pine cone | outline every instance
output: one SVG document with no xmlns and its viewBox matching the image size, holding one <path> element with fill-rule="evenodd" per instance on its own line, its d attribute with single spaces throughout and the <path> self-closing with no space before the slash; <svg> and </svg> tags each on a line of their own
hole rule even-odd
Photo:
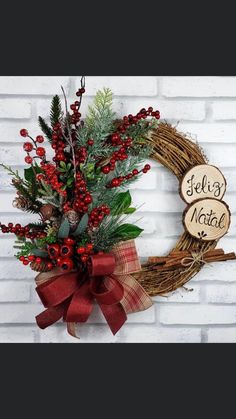
<svg viewBox="0 0 236 419">
<path fill-rule="evenodd" d="M 79 220 L 79 215 L 76 211 L 72 210 L 70 210 L 65 213 L 65 216 L 68 220 L 71 227 L 75 227 L 78 224 Z"/>
<path fill-rule="evenodd" d="M 55 207 L 53 205 L 49 204 L 44 204 L 40 209 L 40 213 L 42 214 L 43 220 L 44 221 L 49 220 L 52 216 L 55 210 Z"/>
<path fill-rule="evenodd" d="M 37 263 L 34 261 L 30 263 L 30 266 L 33 271 L 40 272 L 47 272 L 51 270 L 47 265 L 50 260 L 48 259 L 44 259 L 39 263 Z"/>
<path fill-rule="evenodd" d="M 30 203 L 29 202 L 25 197 L 21 196 L 17 197 L 16 197 L 13 202 L 13 207 L 18 208 L 16 209 L 26 210 L 30 207 Z"/>
</svg>

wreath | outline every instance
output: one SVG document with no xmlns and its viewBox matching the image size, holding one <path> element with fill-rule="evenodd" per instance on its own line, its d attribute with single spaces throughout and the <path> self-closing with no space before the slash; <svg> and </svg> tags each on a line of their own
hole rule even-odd
<svg viewBox="0 0 236 419">
<path fill-rule="evenodd" d="M 21 129 L 20 134 L 24 139 L 25 163 L 29 165 L 22 174 L 8 166 L 2 164 L 12 177 L 12 183 L 17 192 L 13 205 L 23 211 L 36 214 L 40 217 L 40 221 L 23 226 L 9 222 L 8 225 L 0 224 L 1 232 L 15 234 L 16 259 L 38 273 L 36 277 L 36 290 L 45 308 L 36 318 L 37 325 L 43 329 L 62 319 L 67 323 L 68 332 L 77 338 L 76 325 L 87 321 L 96 300 L 113 334 L 117 332 L 125 322 L 129 313 L 148 309 L 152 304 L 151 296 L 168 293 L 182 286 L 208 262 L 235 259 L 235 253 L 225 254 L 222 249 L 216 249 L 217 241 L 227 232 L 230 222 L 229 207 L 222 200 L 226 187 L 225 178 L 217 168 L 208 164 L 201 148 L 168 124 L 160 121 L 160 112 L 151 107 L 142 109 L 135 115 L 124 116 L 122 120 L 117 120 L 112 109 L 112 92 L 108 89 L 98 91 L 85 119 L 81 116 L 80 109 L 85 89 L 85 78 L 81 77 L 81 85 L 76 94 L 78 98 L 69 108 L 64 90 L 64 112 L 59 95 L 53 96 L 49 121 L 39 117 L 39 125 L 44 134 L 33 138 L 26 129 Z M 187 204 L 183 217 L 185 232 L 167 257 L 151 257 L 141 267 L 134 240 L 142 233 L 142 228 L 127 222 L 129 215 L 135 212 L 128 186 L 152 168 L 144 161 L 148 157 L 160 162 L 174 173 L 180 181 L 180 194 Z M 42 146 L 47 138 L 51 149 Z"/>
</svg>

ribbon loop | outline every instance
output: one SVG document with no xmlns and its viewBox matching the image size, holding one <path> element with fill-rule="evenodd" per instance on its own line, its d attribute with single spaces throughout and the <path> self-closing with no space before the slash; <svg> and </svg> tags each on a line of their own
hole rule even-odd
<svg viewBox="0 0 236 419">
<path fill-rule="evenodd" d="M 101 254 L 96 254 L 90 257 L 88 263 L 88 267 L 89 275 L 93 277 L 96 276 L 105 276 L 110 275 L 114 272 L 115 266 L 115 258 L 113 254 L 111 253 L 103 253 Z"/>
</svg>

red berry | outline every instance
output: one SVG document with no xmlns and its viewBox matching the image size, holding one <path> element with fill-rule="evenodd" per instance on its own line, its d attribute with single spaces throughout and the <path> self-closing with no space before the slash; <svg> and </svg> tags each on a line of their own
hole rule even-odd
<svg viewBox="0 0 236 419">
<path fill-rule="evenodd" d="M 23 137 L 27 137 L 28 135 L 28 131 L 25 129 L 21 129 L 20 131 L 20 135 Z"/>
<path fill-rule="evenodd" d="M 58 244 L 51 244 L 53 245 L 49 245 L 47 251 L 48 249 L 48 251 L 50 258 L 57 258 L 59 256 L 60 252 L 60 245 Z"/>
<path fill-rule="evenodd" d="M 73 259 L 67 258 L 63 258 L 60 263 L 60 267 L 64 270 L 72 270 L 74 266 L 74 264 L 72 260 Z"/>
<path fill-rule="evenodd" d="M 35 256 L 33 255 L 29 255 L 28 258 L 29 261 L 34 261 L 35 260 Z"/>
<path fill-rule="evenodd" d="M 33 160 L 33 158 L 29 156 L 26 156 L 25 158 L 25 162 L 28 164 L 32 164 Z"/>
<path fill-rule="evenodd" d="M 87 255 L 83 255 L 82 257 L 81 255 L 81 261 L 84 263 L 86 263 L 88 259 L 88 256 Z"/>
<path fill-rule="evenodd" d="M 47 268 L 50 269 L 54 268 L 53 267 L 53 264 L 50 262 L 47 263 Z"/>
<path fill-rule="evenodd" d="M 95 143 L 94 142 L 92 139 L 89 139 L 87 142 L 88 145 L 91 146 Z"/>
<path fill-rule="evenodd" d="M 134 169 L 132 172 L 132 174 L 135 176 L 139 174 L 137 173 L 139 173 L 137 169 Z"/>
<path fill-rule="evenodd" d="M 62 245 L 60 251 L 61 256 L 64 257 L 69 257 L 73 255 L 73 247 L 68 245 Z"/>
<path fill-rule="evenodd" d="M 108 174 L 110 171 L 110 167 L 107 165 L 108 166 L 104 166 L 102 169 L 102 171 L 104 174 Z"/>
<path fill-rule="evenodd" d="M 148 171 L 149 170 L 151 169 L 151 166 L 148 164 L 146 164 L 144 168 Z"/>
<path fill-rule="evenodd" d="M 40 264 L 42 260 L 40 257 L 36 257 L 35 262 L 38 264 Z"/>
<path fill-rule="evenodd" d="M 82 247 L 77 248 L 76 252 L 77 250 L 77 254 L 79 254 L 80 255 L 85 253 L 85 247 L 84 247 L 80 246 Z"/>
<path fill-rule="evenodd" d="M 24 142 L 23 149 L 27 152 L 31 152 L 33 150 L 33 146 L 32 143 L 28 142 L 26 142 L 25 144 Z"/>
<path fill-rule="evenodd" d="M 45 154 L 45 149 L 42 147 L 38 147 L 36 151 L 36 153 L 39 157 L 43 157 Z"/>
<path fill-rule="evenodd" d="M 111 186 L 114 187 L 118 187 L 120 183 L 118 179 L 113 179 L 111 182 Z"/>
<path fill-rule="evenodd" d="M 94 244 L 90 243 L 86 245 L 86 249 L 87 251 L 91 251 L 93 249 L 93 245 Z"/>
<path fill-rule="evenodd" d="M 25 257 L 24 256 L 20 256 L 19 260 L 23 262 L 25 259 Z"/>
<path fill-rule="evenodd" d="M 41 143 L 45 142 L 44 141 L 44 137 L 40 135 L 36 137 L 36 142 Z"/>
<path fill-rule="evenodd" d="M 73 246 L 75 244 L 75 240 L 70 238 L 65 238 L 64 241 L 65 246 L 66 245 Z"/>
<path fill-rule="evenodd" d="M 85 197 L 84 202 L 86 204 L 90 204 L 92 201 L 92 197 L 89 195 Z"/>
<path fill-rule="evenodd" d="M 27 260 L 23 260 L 23 264 L 26 265 L 30 264 L 29 263 L 29 261 Z"/>
</svg>

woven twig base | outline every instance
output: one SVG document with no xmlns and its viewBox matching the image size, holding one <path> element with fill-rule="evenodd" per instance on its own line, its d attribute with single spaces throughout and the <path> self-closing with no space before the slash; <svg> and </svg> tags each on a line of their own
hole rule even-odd
<svg viewBox="0 0 236 419">
<path fill-rule="evenodd" d="M 151 158 L 162 164 L 176 175 L 179 181 L 181 180 L 186 171 L 195 165 L 207 163 L 206 157 L 198 144 L 196 144 L 167 123 L 161 123 L 146 141 L 153 145 L 153 151 Z M 197 264 L 190 268 L 183 267 L 171 270 L 155 270 L 155 264 L 147 263 L 142 266 L 142 271 L 133 275 L 140 283 L 150 296 L 163 295 L 169 292 L 173 291 L 182 286 L 198 273 L 203 264 Z M 193 238 L 186 232 L 179 238 L 175 246 L 171 251 L 178 250 L 199 249 L 200 253 L 215 248 L 218 241 L 210 242 L 202 242 Z"/>
</svg>

